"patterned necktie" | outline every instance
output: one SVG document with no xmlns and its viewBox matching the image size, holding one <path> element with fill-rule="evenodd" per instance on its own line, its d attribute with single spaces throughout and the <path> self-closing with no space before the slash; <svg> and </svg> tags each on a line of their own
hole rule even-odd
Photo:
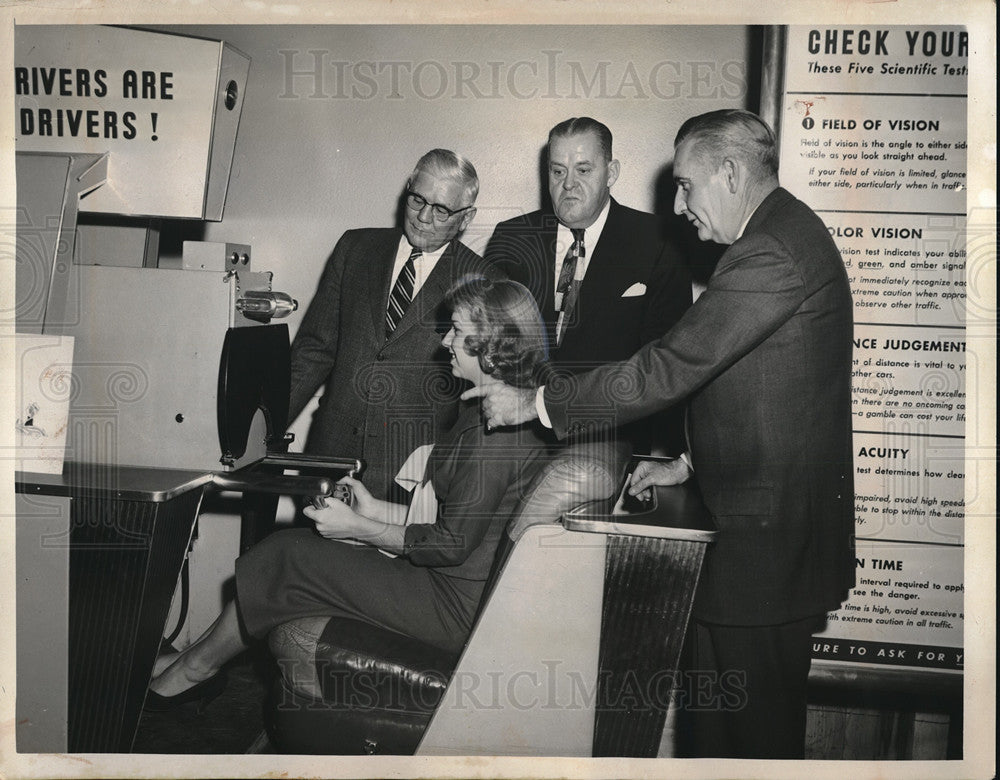
<svg viewBox="0 0 1000 780">
<path fill-rule="evenodd" d="M 560 313 L 557 334 L 557 346 L 561 343 L 564 332 L 569 323 L 578 294 L 580 283 L 576 278 L 576 272 L 578 261 L 583 259 L 586 255 L 584 240 L 584 229 L 571 229 L 574 240 L 563 262 L 556 290 L 556 306 Z"/>
<path fill-rule="evenodd" d="M 412 299 L 415 281 L 415 260 L 421 256 L 421 250 L 413 249 L 408 259 L 401 270 L 390 293 L 385 319 L 386 333 L 386 339 L 393 333 Z"/>
</svg>

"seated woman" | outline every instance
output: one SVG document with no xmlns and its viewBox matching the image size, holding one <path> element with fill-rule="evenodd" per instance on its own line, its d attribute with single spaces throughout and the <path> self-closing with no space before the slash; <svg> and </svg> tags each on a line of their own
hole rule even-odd
<svg viewBox="0 0 1000 780">
<path fill-rule="evenodd" d="M 145 708 L 158 711 L 219 694 L 224 684 L 220 668 L 247 647 L 248 638 L 263 638 L 274 627 L 293 618 L 329 615 L 361 619 L 448 650 L 459 651 L 468 638 L 504 526 L 542 460 L 546 445 L 532 428 L 524 426 L 486 433 L 477 402 L 465 403 L 451 432 L 433 446 L 422 479 L 434 492 L 428 505 L 426 487 L 417 490 L 409 507 L 374 499 L 360 482 L 345 477 L 356 498 L 355 508 L 329 498 L 325 508 L 304 510 L 316 527 L 284 530 L 269 536 L 236 561 L 236 597 L 203 636 L 179 654 L 159 658 Z M 477 385 L 500 382 L 533 388 L 548 354 L 543 323 L 530 291 L 516 282 L 470 278 L 458 283 L 447 296 L 453 323 L 442 342 L 450 354 L 453 375 Z M 436 511 L 416 522 L 406 516 L 436 504 Z M 335 540 L 359 540 L 363 545 L 344 544 Z"/>
</svg>

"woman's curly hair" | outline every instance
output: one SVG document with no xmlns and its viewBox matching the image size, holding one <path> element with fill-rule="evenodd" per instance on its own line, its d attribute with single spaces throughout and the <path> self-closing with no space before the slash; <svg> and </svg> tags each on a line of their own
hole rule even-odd
<svg viewBox="0 0 1000 780">
<path fill-rule="evenodd" d="M 543 370 L 548 360 L 548 347 L 545 326 L 533 296 L 523 284 L 508 280 L 493 280 L 479 276 L 466 276 L 458 281 L 446 295 L 445 302 L 451 311 L 463 310 L 476 328 L 476 334 L 466 336 L 463 347 L 468 354 L 477 356 L 480 367 L 485 374 L 518 388 L 535 388 L 542 384 Z"/>
</svg>

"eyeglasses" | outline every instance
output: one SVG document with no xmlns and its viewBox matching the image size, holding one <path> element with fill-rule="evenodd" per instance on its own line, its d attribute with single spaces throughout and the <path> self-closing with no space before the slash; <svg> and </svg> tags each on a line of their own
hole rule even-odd
<svg viewBox="0 0 1000 780">
<path fill-rule="evenodd" d="M 429 202 L 424 197 L 413 191 L 407 191 L 406 196 L 406 200 L 407 206 L 415 211 L 419 212 L 423 210 L 425 206 L 430 205 L 434 219 L 440 222 L 444 222 L 453 217 L 472 208 L 472 205 L 453 210 L 443 205 Z"/>
</svg>

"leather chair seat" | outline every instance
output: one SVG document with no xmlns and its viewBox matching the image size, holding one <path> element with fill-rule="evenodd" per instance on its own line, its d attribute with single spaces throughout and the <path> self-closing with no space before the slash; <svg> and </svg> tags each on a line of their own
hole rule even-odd
<svg viewBox="0 0 1000 780">
<path fill-rule="evenodd" d="M 292 620 L 272 630 L 268 643 L 282 670 L 273 692 L 271 734 L 284 751 L 305 754 L 412 754 L 447 685 L 459 655 L 362 621 L 335 617 Z"/>
</svg>

